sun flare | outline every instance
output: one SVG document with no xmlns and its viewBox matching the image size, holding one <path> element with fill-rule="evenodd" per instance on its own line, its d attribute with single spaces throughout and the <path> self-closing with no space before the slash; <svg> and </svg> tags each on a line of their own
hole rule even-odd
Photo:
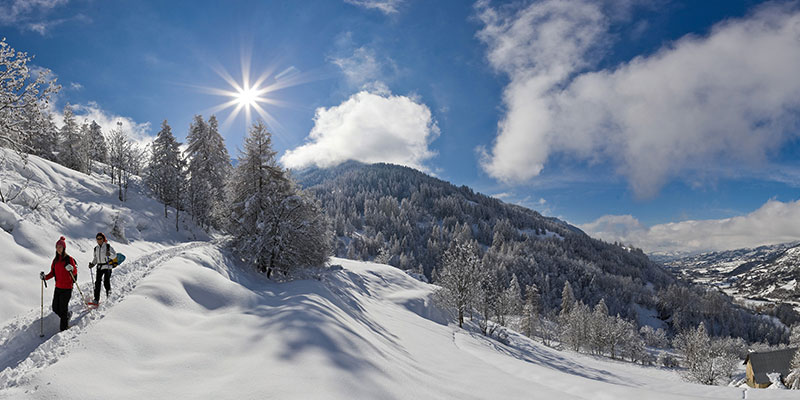
<svg viewBox="0 0 800 400">
<path fill-rule="evenodd" d="M 257 103 L 258 96 L 255 90 L 251 89 L 244 89 L 239 91 L 237 96 L 238 104 L 242 106 L 249 107 L 253 106 Z"/>
<path fill-rule="evenodd" d="M 287 107 L 288 103 L 279 99 L 275 94 L 276 91 L 314 80 L 306 74 L 301 73 L 295 67 L 291 66 L 277 73 L 275 67 L 269 68 L 254 80 L 251 79 L 250 60 L 249 55 L 243 55 L 241 62 L 241 78 L 236 79 L 224 68 L 220 65 L 211 65 L 217 74 L 230 86 L 225 89 L 201 86 L 195 86 L 208 93 L 227 98 L 224 102 L 213 107 L 207 111 L 213 114 L 232 108 L 231 112 L 222 123 L 223 128 L 229 126 L 241 112 L 245 117 L 245 122 L 248 126 L 252 123 L 253 112 L 273 128 L 281 125 L 265 108 L 272 106 Z"/>
</svg>

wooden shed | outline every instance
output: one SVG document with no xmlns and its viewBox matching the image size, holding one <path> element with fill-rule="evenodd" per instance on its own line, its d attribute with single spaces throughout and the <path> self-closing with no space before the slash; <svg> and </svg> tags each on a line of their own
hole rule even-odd
<svg viewBox="0 0 800 400">
<path fill-rule="evenodd" d="M 774 373 L 781 373 L 781 379 L 785 379 L 789 372 L 791 360 L 798 348 L 788 348 L 780 350 L 765 352 L 752 352 L 747 355 L 744 363 L 747 367 L 747 384 L 752 387 L 757 388 L 765 388 L 770 386 L 771 382 L 767 374 Z"/>
</svg>

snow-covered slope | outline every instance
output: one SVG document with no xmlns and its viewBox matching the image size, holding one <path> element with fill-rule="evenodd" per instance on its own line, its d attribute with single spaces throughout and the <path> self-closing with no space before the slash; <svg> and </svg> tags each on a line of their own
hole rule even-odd
<svg viewBox="0 0 800 400">
<path fill-rule="evenodd" d="M 731 295 L 744 301 L 786 303 L 800 310 L 800 242 L 746 249 L 708 253 L 675 259 L 663 260 L 665 265 L 688 280 L 718 287 Z"/>
<path fill-rule="evenodd" d="M 434 286 L 417 281 L 394 267 L 333 258 L 332 263 L 343 266 L 316 272 L 307 279 L 277 284 L 238 265 L 219 243 L 174 235 L 170 221 L 163 221 L 163 208 L 145 197 L 134 197 L 122 207 L 116 204 L 109 184 L 33 159 L 44 185 L 55 185 L 63 195 L 47 213 L 25 213 L 24 206 L 11 202 L 12 229 L 0 231 L 2 259 L 15 261 L 0 265 L 4 285 L 0 297 L 3 306 L 0 324 L 0 399 L 178 398 L 249 399 L 495 399 L 550 398 L 565 399 L 742 399 L 743 388 L 713 387 L 684 383 L 674 371 L 644 367 L 546 348 L 512 332 L 507 346 L 486 338 L 472 330 L 445 323 L 444 314 L 430 303 Z M 45 338 L 39 338 L 39 284 L 35 274 L 50 260 L 54 240 L 61 234 L 71 238 L 72 254 L 79 258 L 82 286 L 88 287 L 86 256 L 95 230 L 108 230 L 109 219 L 121 209 L 131 217 L 125 233 L 131 243 L 118 245 L 130 258 L 113 273 L 114 294 L 96 310 L 87 312 L 74 295 L 72 300 L 73 327 L 58 334 L 56 317 L 47 311 L 44 321 Z M 749 390 L 747 398 L 797 398 L 796 392 Z M 46 305 L 52 297 L 52 285 L 45 294 Z M 145 222 L 148 228 L 135 228 Z"/>
<path fill-rule="evenodd" d="M 390 266 L 335 259 L 344 269 L 319 273 L 319 278 L 276 284 L 233 266 L 233 261 L 213 245 L 195 243 L 167 250 L 141 264 L 129 264 L 136 269 L 148 267 L 151 271 L 106 305 L 80 318 L 76 326 L 38 344 L 36 316 L 20 317 L 15 329 L 4 331 L 4 354 L 9 340 L 26 348 L 23 353 L 9 359 L 3 356 L 5 370 L 0 375 L 0 399 L 18 397 L 76 399 L 104 397 L 123 398 L 340 398 L 401 399 L 438 398 L 479 399 L 495 398 L 626 399 L 742 398 L 742 389 L 686 384 L 673 372 L 598 359 L 573 353 L 555 351 L 512 333 L 510 346 L 503 345 L 452 325 L 445 325 L 430 301 L 432 286 L 419 282 Z M 748 398 L 793 398 L 794 392 L 750 391 Z M 48 330 L 55 330 L 55 319 L 48 318 Z"/>
<path fill-rule="evenodd" d="M 87 265 L 91 258 L 95 234 L 100 231 L 105 232 L 115 249 L 129 257 L 134 257 L 193 239 L 208 239 L 206 235 L 182 222 L 181 232 L 175 233 L 174 213 L 169 220 L 164 218 L 163 206 L 141 193 L 136 182 L 129 188 L 127 201 L 123 203 L 118 200 L 116 186 L 111 184 L 108 175 L 93 174 L 89 176 L 34 156 L 29 156 L 26 162 L 13 152 L 0 148 L 0 190 L 7 199 L 10 195 L 14 199 L 0 204 L 0 256 L 2 276 L 0 290 L 3 305 L 0 309 L 0 325 L 13 316 L 39 305 L 40 295 L 39 271 L 48 271 L 55 252 L 55 243 L 62 234 L 67 240 L 67 253 L 74 257 L 80 266 L 78 280 L 82 290 L 89 291 L 91 278 Z M 116 222 L 121 238 L 111 233 Z"/>
</svg>

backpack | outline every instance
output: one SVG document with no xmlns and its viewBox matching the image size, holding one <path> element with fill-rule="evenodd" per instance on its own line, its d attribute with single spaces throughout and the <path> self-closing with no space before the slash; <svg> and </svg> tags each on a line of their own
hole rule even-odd
<svg viewBox="0 0 800 400">
<path fill-rule="evenodd" d="M 111 265 L 113 269 L 123 262 L 126 258 L 124 254 L 118 253 L 114 259 L 108 261 L 109 265 Z M 110 255 L 110 246 L 107 242 L 106 245 L 106 257 L 108 258 Z"/>
</svg>

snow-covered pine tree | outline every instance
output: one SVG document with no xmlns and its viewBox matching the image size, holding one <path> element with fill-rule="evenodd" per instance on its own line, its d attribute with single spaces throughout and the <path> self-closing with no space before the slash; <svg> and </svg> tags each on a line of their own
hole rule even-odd
<svg viewBox="0 0 800 400">
<path fill-rule="evenodd" d="M 308 266 L 320 266 L 326 262 L 331 252 L 331 237 L 329 223 L 316 202 L 298 188 L 284 170 L 278 165 L 271 147 L 271 136 L 262 121 L 257 121 L 251 128 L 230 185 L 231 207 L 231 217 L 228 229 L 235 239 L 235 247 L 241 256 L 252 261 L 260 271 L 270 274 L 275 269 L 289 274 L 294 268 Z"/>
<path fill-rule="evenodd" d="M 482 268 L 477 246 L 473 241 L 463 242 L 459 240 L 454 240 L 442 256 L 440 268 L 436 269 L 436 282 L 440 287 L 436 292 L 436 299 L 438 303 L 447 308 L 454 309 L 459 327 L 463 327 L 464 316 L 470 305 L 474 303 L 475 297 L 478 290 L 478 273 Z"/>
<path fill-rule="evenodd" d="M 526 300 L 523 308 L 522 329 L 522 333 L 529 337 L 534 338 L 537 334 L 537 328 L 539 323 L 541 308 L 541 300 L 538 288 L 534 285 L 529 285 L 526 290 Z"/>
<path fill-rule="evenodd" d="M 299 188 L 285 171 L 281 171 L 287 185 L 284 190 L 279 190 L 278 207 L 272 209 L 270 234 L 273 240 L 273 257 L 270 263 L 271 269 L 290 274 L 296 268 L 322 266 L 332 254 L 332 235 L 330 223 L 317 200 Z"/>
<path fill-rule="evenodd" d="M 58 133 L 52 121 L 52 115 L 43 110 L 39 103 L 32 103 L 26 105 L 24 109 L 24 121 L 22 125 L 22 149 L 35 155 L 51 160 L 55 159 L 54 154 L 58 139 Z"/>
<path fill-rule="evenodd" d="M 620 348 L 624 348 L 624 341 L 626 337 L 634 336 L 638 338 L 639 337 L 635 326 L 630 322 L 617 315 L 614 317 L 607 316 L 608 325 L 607 334 L 605 338 L 605 342 L 610 354 L 611 358 L 615 359 Z"/>
<path fill-rule="evenodd" d="M 58 157 L 59 163 L 69 168 L 79 171 L 84 171 L 83 164 L 84 159 L 81 154 L 82 142 L 80 128 L 75 119 L 71 104 L 67 103 L 64 108 L 63 115 L 63 124 L 60 130 L 60 137 L 61 141 L 58 147 Z"/>
<path fill-rule="evenodd" d="M 561 325 L 562 337 L 562 341 L 575 351 L 579 351 L 588 344 L 590 329 L 590 323 L 592 316 L 592 312 L 589 307 L 580 301 L 576 301 L 570 309 L 569 313 L 565 317 L 563 313 L 559 316 L 559 321 Z"/>
<path fill-rule="evenodd" d="M 601 299 L 594 308 L 589 325 L 589 346 L 594 354 L 599 355 L 603 354 L 605 349 L 610 345 L 609 341 L 614 322 L 608 315 L 608 309 L 605 303 L 605 299 Z"/>
<path fill-rule="evenodd" d="M 89 143 L 89 156 L 92 162 L 104 163 L 108 163 L 108 146 L 104 135 L 100 126 L 96 121 L 93 120 L 89 126 L 89 131 L 88 135 Z M 91 164 L 90 169 L 91 171 Z"/>
<path fill-rule="evenodd" d="M 576 300 L 571 285 L 569 281 L 565 281 L 565 283 L 562 292 L 561 306 L 561 310 L 560 315 L 567 315 L 572 311 L 572 307 Z"/>
<path fill-rule="evenodd" d="M 475 271 L 477 278 L 477 288 L 472 305 L 477 309 L 479 321 L 478 320 L 479 327 L 484 335 L 492 336 L 497 325 L 490 329 L 490 320 L 493 315 L 497 314 L 498 304 L 501 300 L 502 292 L 497 272 L 491 268 L 483 268 L 485 269 Z"/>
<path fill-rule="evenodd" d="M 60 86 L 56 85 L 55 79 L 47 80 L 50 76 L 49 70 L 42 71 L 33 79 L 30 68 L 27 64 L 32 58 L 24 52 L 17 51 L 8 44 L 4 38 L 0 38 L 0 70 L 2 74 L 0 81 L 0 146 L 12 149 L 19 152 L 30 152 L 31 148 L 25 145 L 23 138 L 25 126 L 25 121 L 31 117 L 31 113 L 43 114 L 51 95 L 60 90 Z"/>
<path fill-rule="evenodd" d="M 502 295 L 503 301 L 503 308 L 502 313 L 503 317 L 499 319 L 501 325 L 505 326 L 506 316 L 511 315 L 518 315 L 522 312 L 521 295 L 521 288 L 516 274 L 513 274 L 508 287 L 504 290 Z"/>
<path fill-rule="evenodd" d="M 704 324 L 699 324 L 697 328 L 684 331 L 677 335 L 674 340 L 674 346 L 684 354 L 686 370 L 685 375 L 687 380 L 709 385 L 715 385 L 730 377 L 738 362 L 738 357 L 726 351 L 724 343 L 719 340 L 712 340 L 708 335 Z"/>
<path fill-rule="evenodd" d="M 78 151 L 81 162 L 82 171 L 88 174 L 91 174 L 92 161 L 91 156 L 91 147 L 90 126 L 88 122 L 84 121 L 84 122 L 80 127 L 79 141 Z"/>
<path fill-rule="evenodd" d="M 176 210 L 176 231 L 178 227 L 178 216 L 181 206 L 182 193 L 185 186 L 185 161 L 181 155 L 180 144 L 173 135 L 167 120 L 162 121 L 161 128 L 151 146 L 151 155 L 146 177 L 146 183 L 156 196 L 158 200 L 164 204 L 165 219 L 168 215 L 168 206 L 173 206 Z"/>
<path fill-rule="evenodd" d="M 116 181 L 119 191 L 118 196 L 120 201 L 124 201 L 124 183 L 127 174 L 126 171 L 131 149 L 131 144 L 122 126 L 122 122 L 118 121 L 116 128 L 111 130 L 109 140 L 109 163 L 111 170 L 112 183 Z"/>
<path fill-rule="evenodd" d="M 207 124 L 201 115 L 196 115 L 190 126 L 187 142 L 189 206 L 193 216 L 201 226 L 220 228 L 227 212 L 226 199 L 224 190 L 226 179 L 230 174 L 232 168 L 229 154 L 222 138 L 218 131 L 218 125 L 216 117 L 212 115 Z"/>
</svg>

